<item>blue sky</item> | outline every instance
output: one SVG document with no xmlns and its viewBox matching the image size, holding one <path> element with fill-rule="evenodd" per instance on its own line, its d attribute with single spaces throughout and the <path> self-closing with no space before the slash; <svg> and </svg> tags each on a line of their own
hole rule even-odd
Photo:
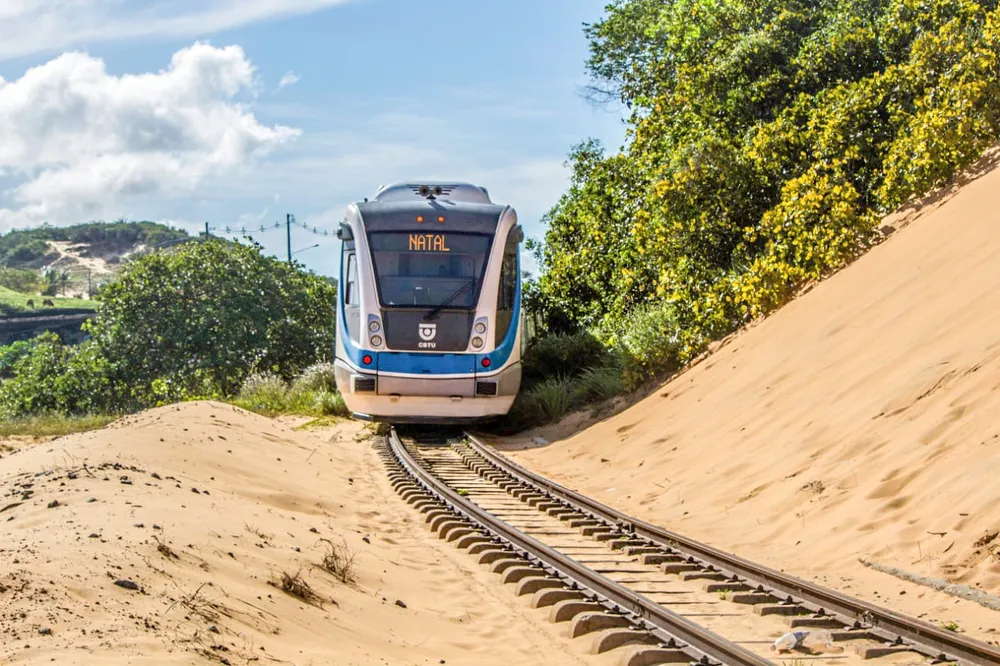
<svg viewBox="0 0 1000 666">
<path fill-rule="evenodd" d="M 348 202 L 373 195 L 380 184 L 423 177 L 469 180 L 487 187 L 495 200 L 515 206 L 529 236 L 541 236 L 539 219 L 564 191 L 569 175 L 563 164 L 572 145 L 589 136 L 601 139 L 610 150 L 620 146 L 624 130 L 617 110 L 593 107 L 580 95 L 588 52 L 581 24 L 601 18 L 605 0 L 510 0 L 503 2 L 368 0 L 279 0 L 135 2 L 116 0 L 80 0 L 86 11 L 71 17 L 57 0 L 21 0 L 17 7 L 0 10 L 0 80 L 0 141 L 16 147 L 0 150 L 0 228 L 118 218 L 165 220 L 194 231 L 206 220 L 217 226 L 271 225 L 289 213 L 309 225 L 331 230 Z M 336 240 L 293 228 L 293 250 L 321 243 L 296 257 L 318 273 L 337 270 Z M 285 255 L 284 231 L 255 235 L 270 253 Z"/>
</svg>

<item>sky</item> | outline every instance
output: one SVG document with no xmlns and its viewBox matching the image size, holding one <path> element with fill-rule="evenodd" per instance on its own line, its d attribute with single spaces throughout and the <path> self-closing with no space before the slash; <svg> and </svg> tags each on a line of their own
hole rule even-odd
<svg viewBox="0 0 1000 666">
<path fill-rule="evenodd" d="M 318 273 L 333 275 L 339 266 L 338 242 L 332 234 L 348 203 L 374 196 L 380 184 L 421 179 L 469 181 L 486 187 L 495 202 L 513 205 L 528 237 L 542 238 L 541 217 L 556 203 L 568 184 L 567 156 L 575 143 L 593 136 L 615 151 L 625 136 L 619 110 L 591 105 L 582 94 L 588 48 L 582 25 L 600 20 L 607 0 L 430 0 L 418 3 L 407 0 L 1 0 L 0 5 L 0 232 L 48 223 L 58 225 L 105 219 L 156 220 L 196 233 L 208 222 L 221 230 L 267 226 L 268 232 L 253 234 L 269 254 L 286 256 L 286 231 L 272 228 L 289 214 L 327 237 L 293 226 L 291 246 L 297 260 Z"/>
</svg>

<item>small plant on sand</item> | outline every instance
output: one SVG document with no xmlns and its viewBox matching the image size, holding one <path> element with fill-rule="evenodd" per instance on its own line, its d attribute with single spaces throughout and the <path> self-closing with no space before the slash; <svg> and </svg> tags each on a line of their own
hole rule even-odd
<svg viewBox="0 0 1000 666">
<path fill-rule="evenodd" d="M 245 523 L 245 531 L 256 536 L 265 542 L 269 542 L 271 537 L 267 534 L 262 531 L 258 528 Z"/>
<path fill-rule="evenodd" d="M 160 554 L 169 559 L 179 559 L 179 556 L 172 550 L 168 544 L 162 541 L 158 537 L 154 535 L 154 539 L 157 543 L 157 550 Z"/>
<path fill-rule="evenodd" d="M 953 621 L 949 621 L 943 625 L 943 628 L 949 631 L 956 632 L 956 633 L 960 631 L 960 627 L 957 623 Z"/>
<path fill-rule="evenodd" d="M 465 497 L 469 495 L 469 491 L 466 489 L 457 489 L 457 493 L 461 496 Z"/>
<path fill-rule="evenodd" d="M 353 583 L 355 579 L 354 566 L 355 568 L 356 553 L 347 548 L 346 541 L 342 546 L 338 546 L 326 538 L 319 540 L 326 543 L 326 551 L 320 563 L 320 568 L 336 577 L 343 583 Z"/>
<path fill-rule="evenodd" d="M 725 601 L 728 597 L 729 591 L 728 589 L 723 589 L 718 592 L 718 593 L 720 600 L 721 600 Z"/>
<path fill-rule="evenodd" d="M 316 604 L 320 601 L 320 597 L 312 589 L 302 576 L 299 570 L 293 576 L 283 571 L 279 579 L 272 578 L 267 584 L 277 587 L 287 594 L 310 604 Z"/>
</svg>

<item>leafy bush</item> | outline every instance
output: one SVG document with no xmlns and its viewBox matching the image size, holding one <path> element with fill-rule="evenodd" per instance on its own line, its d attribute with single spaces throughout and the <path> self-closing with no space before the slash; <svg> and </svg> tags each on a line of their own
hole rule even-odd
<svg viewBox="0 0 1000 666">
<path fill-rule="evenodd" d="M 324 280 L 277 259 L 264 256 L 256 244 L 247 246 L 210 241 L 146 255 L 126 265 L 117 279 L 101 290 L 102 309 L 84 326 L 108 363 L 109 380 L 119 391 L 119 398 L 130 408 L 148 406 L 155 399 L 173 399 L 188 395 L 231 395 L 237 392 L 248 375 L 257 372 L 275 373 L 287 381 L 315 362 L 331 359 L 334 341 L 335 302 L 330 285 Z"/>
<path fill-rule="evenodd" d="M 270 415 L 280 414 L 286 410 L 288 405 L 288 385 L 281 377 L 268 372 L 250 374 L 244 381 L 237 399 L 237 404 L 246 409 L 259 413 L 264 413 Z"/>
<path fill-rule="evenodd" d="M 26 294 L 33 294 L 39 291 L 41 280 L 39 274 L 33 270 L 19 269 L 0 266 L 0 286 L 18 292 Z"/>
<path fill-rule="evenodd" d="M 580 374 L 589 368 L 607 363 L 610 359 L 610 354 L 603 344 L 589 333 L 582 333 L 553 335 L 536 339 L 526 350 L 522 360 L 522 381 L 524 385 L 531 386 L 557 376 L 573 377 Z"/>
<path fill-rule="evenodd" d="M 181 400 L 223 399 L 241 392 L 254 410 L 276 413 L 294 408 L 323 414 L 340 410 L 336 397 L 319 394 L 334 389 L 327 366 L 317 364 L 332 357 L 335 315 L 331 284 L 279 260 L 262 256 L 259 247 L 212 241 L 148 255 L 129 263 L 117 279 L 102 290 L 103 307 L 84 327 L 91 339 L 75 347 L 63 347 L 52 333 L 35 339 L 27 353 L 23 346 L 6 353 L 0 370 L 7 377 L 0 386 L 0 414 L 12 419 L 50 412 L 62 414 L 121 413 Z M 316 388 L 289 393 L 285 383 L 311 366 L 309 374 L 298 383 Z"/>
<path fill-rule="evenodd" d="M 580 406 L 591 403 L 609 400 L 623 393 L 626 387 L 622 369 L 618 364 L 589 368 L 574 380 L 572 387 L 572 402 L 574 406 Z"/>
<path fill-rule="evenodd" d="M 346 417 L 351 414 L 345 403 L 343 397 L 339 392 L 326 390 L 318 390 L 313 395 L 313 407 L 316 413 L 321 416 L 335 416 Z"/>
<path fill-rule="evenodd" d="M 249 376 L 244 382 L 239 394 L 234 402 L 239 406 L 254 412 L 270 416 L 289 413 L 318 416 L 348 416 L 349 412 L 341 395 L 324 383 L 329 377 L 324 377 L 326 369 L 321 363 L 313 366 L 299 377 L 290 385 L 279 376 L 271 373 L 256 373 Z"/>
<path fill-rule="evenodd" d="M 512 407 L 509 417 L 514 423 L 521 427 L 527 427 L 546 423 L 557 420 L 569 412 L 574 407 L 573 394 L 573 380 L 568 377 L 551 377 L 532 387 L 520 391 Z"/>
<path fill-rule="evenodd" d="M 570 187 L 546 217 L 545 246 L 535 253 L 543 273 L 532 286 L 531 309 L 558 319 L 563 330 L 599 330 L 603 339 L 623 354 L 630 381 L 686 363 L 717 338 L 781 306 L 805 282 L 821 279 L 870 247 L 879 217 L 952 178 L 1000 138 L 1000 11 L 995 0 L 883 0 L 839 2 L 680 0 L 620 0 L 607 6 L 605 18 L 585 28 L 591 47 L 592 98 L 622 103 L 631 112 L 627 145 L 609 155 L 597 141 L 583 141 L 572 150 Z"/>
<path fill-rule="evenodd" d="M 334 364 L 329 362 L 320 362 L 307 367 L 299 377 L 295 381 L 293 385 L 293 390 L 299 391 L 312 392 L 325 390 L 334 393 L 337 389 Z"/>
<path fill-rule="evenodd" d="M 33 346 L 31 341 L 25 340 L 17 341 L 9 345 L 0 346 L 0 379 L 11 378 L 14 374 L 14 367 L 17 361 L 30 354 Z"/>
</svg>

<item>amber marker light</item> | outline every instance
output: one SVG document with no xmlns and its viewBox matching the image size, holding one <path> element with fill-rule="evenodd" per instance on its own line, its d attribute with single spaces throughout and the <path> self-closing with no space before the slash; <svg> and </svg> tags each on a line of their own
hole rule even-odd
<svg viewBox="0 0 1000 666">
<path fill-rule="evenodd" d="M 443 223 L 445 220 L 446 219 L 442 216 L 439 216 L 437 221 L 440 223 Z"/>
<path fill-rule="evenodd" d="M 416 219 L 418 223 L 422 223 L 424 220 L 423 216 L 417 216 L 417 218 Z"/>
</svg>

